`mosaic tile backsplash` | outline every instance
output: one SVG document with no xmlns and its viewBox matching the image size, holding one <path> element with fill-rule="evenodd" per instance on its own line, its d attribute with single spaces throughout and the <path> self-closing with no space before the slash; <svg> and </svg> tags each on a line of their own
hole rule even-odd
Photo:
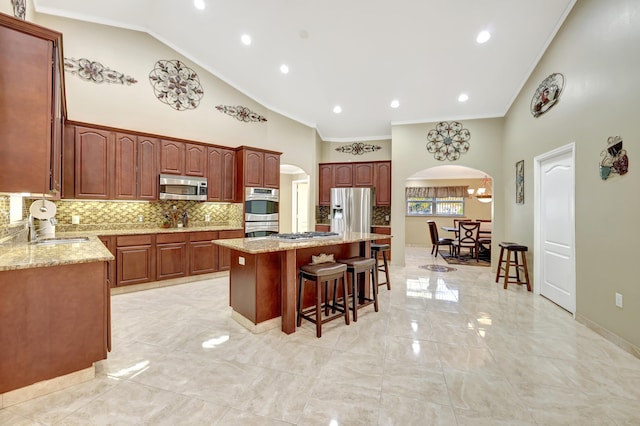
<svg viewBox="0 0 640 426">
<path fill-rule="evenodd" d="M 390 206 L 374 206 L 372 213 L 372 226 L 385 226 L 390 225 L 391 210 Z M 330 206 L 316 206 L 316 224 L 329 224 Z M 389 220 L 386 220 L 388 216 Z"/>
<path fill-rule="evenodd" d="M 184 212 L 188 213 L 190 226 L 223 225 L 229 224 L 242 226 L 242 204 L 228 204 L 191 201 L 126 202 L 110 201 L 72 201 L 60 200 L 55 202 L 57 209 L 56 218 L 58 222 L 56 232 L 110 229 L 156 228 L 161 226 L 165 212 L 172 213 L 172 207 L 176 206 L 177 213 L 181 219 Z M 80 224 L 72 224 L 72 216 L 79 216 Z M 34 200 L 26 200 L 27 209 Z"/>
</svg>

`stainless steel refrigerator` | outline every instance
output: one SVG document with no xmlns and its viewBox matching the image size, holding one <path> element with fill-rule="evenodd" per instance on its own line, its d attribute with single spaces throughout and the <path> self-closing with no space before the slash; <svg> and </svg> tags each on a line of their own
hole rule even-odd
<svg viewBox="0 0 640 426">
<path fill-rule="evenodd" d="M 372 201 L 373 193 L 372 188 L 331 188 L 331 209 L 330 214 L 331 232 L 354 232 L 367 233 L 371 232 Z"/>
</svg>

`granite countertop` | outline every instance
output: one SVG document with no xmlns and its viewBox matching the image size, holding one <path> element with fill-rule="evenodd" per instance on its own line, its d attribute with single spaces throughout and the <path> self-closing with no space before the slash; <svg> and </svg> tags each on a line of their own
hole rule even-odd
<svg viewBox="0 0 640 426">
<path fill-rule="evenodd" d="M 251 254 L 257 254 L 271 252 L 285 251 L 295 249 L 316 247 L 358 242 L 392 237 L 391 235 L 383 234 L 348 232 L 335 237 L 327 237 L 311 239 L 303 241 L 297 240 L 282 240 L 269 237 L 241 238 L 218 240 L 214 241 L 215 244 L 232 249 Z"/>
<path fill-rule="evenodd" d="M 142 228 L 95 230 L 83 230 L 63 232 L 57 232 L 55 236 L 60 238 L 71 237 L 89 237 L 88 242 L 47 245 L 30 244 L 26 242 L 16 243 L 10 248 L 4 250 L 0 257 L 0 271 L 34 268 L 48 267 L 69 264 L 105 261 L 114 260 L 113 256 L 98 238 L 98 236 L 151 234 L 232 230 L 242 230 L 242 226 L 232 225 L 213 225 L 209 226 L 197 226 L 184 228 Z"/>
<path fill-rule="evenodd" d="M 58 244 L 50 245 L 42 245 L 26 243 L 17 244 L 0 257 L 0 271 L 4 271 L 33 268 L 38 268 L 80 263 L 96 262 L 113 260 L 114 256 L 109 251 L 96 236 L 89 236 L 88 242 Z"/>
</svg>

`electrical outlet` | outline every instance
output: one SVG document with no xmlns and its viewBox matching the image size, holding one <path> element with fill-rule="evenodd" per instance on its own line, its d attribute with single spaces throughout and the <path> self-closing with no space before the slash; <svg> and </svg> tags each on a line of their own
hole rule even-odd
<svg viewBox="0 0 640 426">
<path fill-rule="evenodd" d="M 390 218 L 390 216 L 389 215 L 385 215 L 385 221 L 389 222 Z"/>
<path fill-rule="evenodd" d="M 141 215 L 139 215 L 138 218 L 138 222 L 143 222 L 144 220 L 143 216 Z"/>
<path fill-rule="evenodd" d="M 245 265 L 245 258 L 241 256 L 238 259 L 240 265 Z"/>
<path fill-rule="evenodd" d="M 205 221 L 208 222 L 210 221 L 210 214 L 205 214 Z"/>
<path fill-rule="evenodd" d="M 622 308 L 623 308 L 623 295 L 619 293 L 616 293 L 615 296 L 615 302 L 617 307 Z"/>
</svg>

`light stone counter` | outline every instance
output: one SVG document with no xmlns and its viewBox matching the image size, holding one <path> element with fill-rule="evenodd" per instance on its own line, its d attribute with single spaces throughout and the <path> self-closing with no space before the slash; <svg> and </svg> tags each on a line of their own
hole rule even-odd
<svg viewBox="0 0 640 426">
<path fill-rule="evenodd" d="M 285 240 L 268 237 L 242 238 L 219 240 L 214 241 L 215 244 L 235 250 L 251 254 L 256 254 L 300 249 L 358 242 L 390 238 L 390 235 L 383 234 L 363 233 L 349 232 L 333 237 L 323 237 L 310 239 L 302 241 L 298 240 Z"/>
</svg>

